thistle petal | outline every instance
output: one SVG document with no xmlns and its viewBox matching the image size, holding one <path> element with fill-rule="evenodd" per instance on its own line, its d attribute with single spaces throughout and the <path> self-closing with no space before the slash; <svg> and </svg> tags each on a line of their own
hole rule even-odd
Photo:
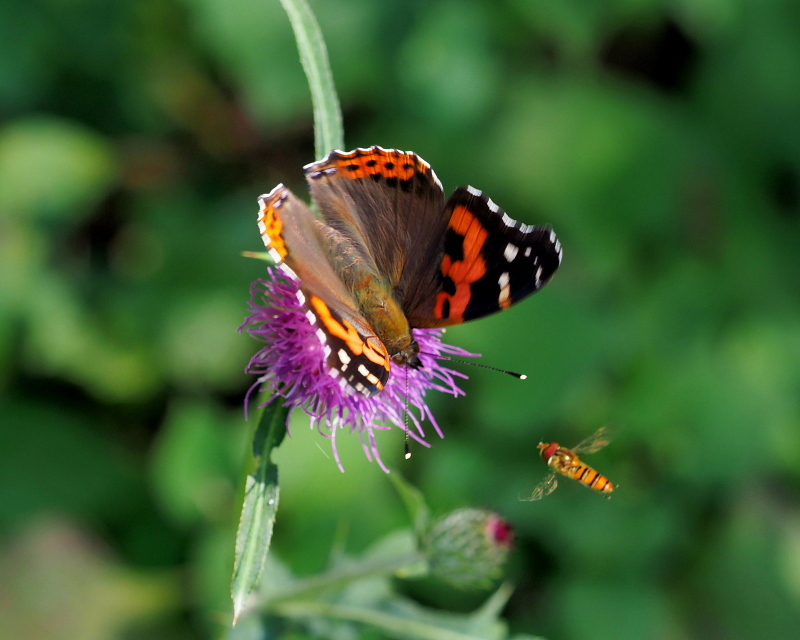
<svg viewBox="0 0 800 640">
<path fill-rule="evenodd" d="M 457 381 L 468 377 L 464 374 L 444 366 L 439 362 L 450 357 L 478 357 L 474 354 L 442 342 L 443 329 L 413 329 L 413 335 L 420 345 L 423 367 L 417 369 L 395 366 L 384 389 L 374 396 L 366 397 L 357 393 L 347 394 L 329 373 L 322 346 L 306 314 L 306 308 L 298 295 L 299 282 L 277 267 L 268 267 L 269 279 L 257 280 L 251 287 L 251 314 L 239 330 L 245 330 L 265 345 L 251 358 L 246 371 L 259 376 L 247 395 L 246 403 L 254 390 L 265 387 L 276 395 L 282 396 L 286 405 L 292 408 L 301 408 L 311 416 L 311 425 L 331 440 L 333 452 L 338 465 L 343 470 L 336 444 L 338 430 L 345 429 L 360 435 L 365 454 L 388 472 L 379 454 L 376 433 L 394 426 L 405 429 L 406 416 L 409 424 L 408 435 L 423 446 L 429 447 L 423 425 L 428 421 L 440 437 L 444 435 L 426 402 L 426 394 L 430 389 L 456 396 L 465 395 Z"/>
</svg>

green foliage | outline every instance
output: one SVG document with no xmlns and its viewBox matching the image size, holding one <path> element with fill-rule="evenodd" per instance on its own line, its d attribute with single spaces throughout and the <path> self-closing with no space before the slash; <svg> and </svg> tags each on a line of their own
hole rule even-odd
<svg viewBox="0 0 800 640">
<path fill-rule="evenodd" d="M 402 432 L 379 434 L 382 457 L 420 487 L 435 514 L 472 504 L 500 512 L 515 525 L 518 542 L 508 573 L 517 586 L 504 612 L 512 632 L 569 640 L 609 637 L 756 640 L 793 637 L 800 623 L 800 345 L 800 37 L 798 5 L 791 0 L 584 2 L 310 0 L 327 43 L 343 107 L 347 148 L 377 144 L 414 150 L 431 163 L 447 189 L 466 183 L 484 190 L 516 220 L 552 223 L 565 249 L 563 268 L 545 290 L 507 312 L 447 331 L 447 341 L 484 354 L 484 362 L 529 374 L 526 382 L 471 369 L 466 398 L 431 398 L 446 438 L 404 460 Z M 239 471 L 249 435 L 240 402 L 252 380 L 242 372 L 257 343 L 234 330 L 245 319 L 249 284 L 264 273 L 262 262 L 240 258 L 240 252 L 264 250 L 256 228 L 256 197 L 283 181 L 303 195 L 302 165 L 315 159 L 309 91 L 289 21 L 278 0 L 150 0 L 127 2 L 38 0 L 0 3 L 0 592 L 0 616 L 14 638 L 212 638 L 228 630 Z M 408 522 L 402 503 L 352 435 L 337 439 L 347 473 L 337 471 L 328 443 L 298 412 L 275 459 L 281 468 L 281 507 L 272 548 L 298 581 L 352 558 Z M 620 486 L 609 501 L 566 481 L 546 501 L 519 502 L 545 472 L 534 446 L 542 439 L 574 444 L 603 424 L 617 430 L 610 446 L 586 459 Z M 482 597 L 421 580 L 404 582 L 405 597 L 430 610 L 475 611 Z M 283 638 L 320 637 L 312 629 L 292 624 L 269 628 Z M 86 591 L 58 582 L 58 575 L 80 576 Z M 258 631 L 273 618 L 242 618 Z M 69 619 L 71 632 L 41 623 Z M 360 626 L 360 637 L 386 637 Z"/>
<path fill-rule="evenodd" d="M 271 459 L 272 449 L 279 446 L 286 433 L 286 422 L 289 411 L 277 398 L 261 410 L 261 415 L 258 419 L 252 446 L 252 458 L 244 486 L 244 495 L 239 526 L 237 533 L 232 583 L 232 592 L 234 615 L 234 624 L 245 609 L 252 594 L 260 583 L 270 547 L 279 500 L 278 466 Z"/>
</svg>

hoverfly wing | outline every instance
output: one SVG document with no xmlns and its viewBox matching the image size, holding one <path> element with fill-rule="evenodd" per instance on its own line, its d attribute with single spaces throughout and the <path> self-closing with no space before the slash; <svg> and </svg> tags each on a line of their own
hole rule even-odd
<svg viewBox="0 0 800 640">
<path fill-rule="evenodd" d="M 551 471 L 547 475 L 533 490 L 530 496 L 526 497 L 520 497 L 520 500 L 527 501 L 534 501 L 539 500 L 553 492 L 556 488 L 558 483 L 556 473 Z"/>
<path fill-rule="evenodd" d="M 610 443 L 610 435 L 608 429 L 604 426 L 599 429 L 593 434 L 582 441 L 575 447 L 571 450 L 577 454 L 591 454 L 598 451 Z"/>
</svg>

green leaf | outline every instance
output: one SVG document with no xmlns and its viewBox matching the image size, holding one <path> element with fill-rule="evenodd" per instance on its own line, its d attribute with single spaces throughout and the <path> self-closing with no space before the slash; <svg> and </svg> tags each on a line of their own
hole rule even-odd
<svg viewBox="0 0 800 640">
<path fill-rule="evenodd" d="M 35 216 L 50 220 L 86 217 L 91 211 L 91 207 L 104 196 L 117 178 L 119 171 L 118 161 L 113 146 L 107 139 L 82 124 L 54 117 L 36 116 L 17 120 L 0 130 L 0 211 L 13 216 Z"/>
<path fill-rule="evenodd" d="M 315 151 L 317 159 L 324 159 L 332 149 L 342 149 L 344 145 L 341 109 L 335 87 L 324 40 L 316 18 L 305 0 L 280 0 L 291 22 L 299 50 L 301 62 L 307 76 L 312 98 L 314 117 L 315 139 Z"/>
<path fill-rule="evenodd" d="M 151 475 L 156 497 L 174 522 L 187 528 L 203 520 L 219 520 L 228 509 L 235 492 L 232 482 L 228 482 L 227 475 L 231 436 L 217 408 L 204 402 L 179 400 L 173 403 L 157 440 L 152 457 Z"/>
<path fill-rule="evenodd" d="M 429 640 L 504 640 L 507 636 L 507 626 L 500 618 L 488 618 L 482 609 L 472 614 L 445 612 L 428 608 L 401 596 L 390 595 L 375 602 L 353 602 L 347 598 L 334 602 L 315 600 L 290 600 L 273 603 L 269 611 L 285 617 L 306 620 L 310 618 L 322 618 L 333 621 L 348 622 L 375 628 L 388 637 L 406 640 L 412 639 Z M 510 588 L 500 594 L 500 598 L 507 600 Z"/>
<path fill-rule="evenodd" d="M 419 490 L 408 482 L 399 474 L 399 473 L 395 472 L 388 475 L 404 503 L 413 521 L 415 532 L 419 539 L 427 529 L 430 519 L 430 511 L 423 495 Z"/>
<path fill-rule="evenodd" d="M 263 408 L 254 436 L 250 470 L 246 477 L 243 503 L 236 541 L 234 567 L 231 592 L 234 608 L 234 625 L 244 610 L 251 595 L 258 586 L 268 555 L 279 498 L 278 468 L 271 460 L 271 451 L 281 443 L 285 435 L 288 410 L 280 399 L 276 398 Z"/>
</svg>

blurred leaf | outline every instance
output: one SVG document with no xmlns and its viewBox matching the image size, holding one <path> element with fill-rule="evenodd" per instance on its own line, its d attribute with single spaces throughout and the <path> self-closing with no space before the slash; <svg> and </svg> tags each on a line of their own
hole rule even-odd
<svg viewBox="0 0 800 640">
<path fill-rule="evenodd" d="M 151 395 L 159 382 L 158 372 L 154 368 L 148 354 L 138 345 L 127 342 L 120 336 L 109 334 L 96 318 L 91 316 L 81 304 L 76 292 L 58 275 L 50 273 L 41 277 L 38 282 L 38 295 L 26 298 L 28 330 L 27 340 L 24 345 L 25 363 L 31 372 L 57 376 L 81 386 L 96 397 L 113 401 L 139 399 Z"/>
<path fill-rule="evenodd" d="M 373 627 L 389 637 L 402 639 L 439 640 L 504 640 L 507 636 L 506 624 L 495 617 L 497 610 L 496 603 L 502 601 L 501 609 L 511 593 L 511 588 L 502 587 L 495 603 L 490 598 L 490 605 L 471 614 L 459 614 L 434 610 L 420 605 L 412 601 L 377 588 L 376 584 L 369 589 L 350 591 L 351 597 L 333 602 L 302 600 L 288 600 L 273 604 L 268 608 L 280 615 L 301 620 L 312 619 L 318 617 L 341 623 L 348 623 Z M 360 593 L 361 601 L 353 601 L 353 594 L 358 598 Z"/>
<path fill-rule="evenodd" d="M 685 593 L 693 602 L 692 611 L 697 618 L 711 621 L 720 634 L 732 640 L 760 640 L 766 637 L 791 638 L 800 624 L 800 608 L 781 582 L 776 579 L 784 569 L 780 564 L 785 559 L 775 554 L 780 539 L 773 523 L 774 515 L 769 507 L 770 494 L 748 491 L 741 495 L 731 511 L 725 527 L 719 528 L 703 547 L 691 572 L 686 577 Z"/>
<path fill-rule="evenodd" d="M 163 328 L 164 357 L 163 364 L 172 379 L 186 389 L 239 388 L 244 380 L 243 369 L 252 352 L 253 342 L 248 336 L 240 335 L 236 330 L 243 320 L 244 311 L 240 296 L 223 290 L 215 292 L 207 290 L 200 294 L 188 294 L 175 299 L 170 306 Z"/>
<path fill-rule="evenodd" d="M 478 121 L 484 116 L 496 99 L 496 89 L 501 80 L 501 73 L 495 53 L 489 43 L 487 25 L 491 18 L 480 3 L 446 2 L 430 3 L 413 33 L 402 45 L 398 69 L 409 109 L 441 127 L 456 128 Z M 469 46 L 452 46 L 464 37 L 469 37 Z"/>
<path fill-rule="evenodd" d="M 0 215 L 0 308 L 2 312 L 18 314 L 25 307 L 30 291 L 37 286 L 44 267 L 48 243 L 45 235 L 26 220 L 6 218 Z"/>
<path fill-rule="evenodd" d="M 430 519 L 430 511 L 423 495 L 418 489 L 405 480 L 399 472 L 395 471 L 394 473 L 389 474 L 389 478 L 403 501 L 414 525 L 414 529 L 418 537 L 421 537 L 428 527 Z"/>
<path fill-rule="evenodd" d="M 637 584 L 627 584 L 623 582 L 594 580 L 589 577 L 576 577 L 561 584 L 557 598 L 557 617 L 566 636 L 578 640 L 591 640 L 604 637 L 618 637 L 633 640 L 649 640 L 681 637 L 685 632 L 675 617 L 667 595 L 654 587 Z"/>
<path fill-rule="evenodd" d="M 84 217 L 108 190 L 118 173 L 117 159 L 111 146 L 103 137 L 81 124 L 51 117 L 39 116 L 12 121 L 0 130 L 0 215 L 23 216 L 38 216 L 49 219 L 74 218 Z"/>
<path fill-rule="evenodd" d="M 0 467 L 0 526 L 4 529 L 17 527 L 41 513 L 58 512 L 95 521 L 112 517 L 126 510 L 126 505 L 141 499 L 132 461 L 126 460 L 110 441 L 93 428 L 93 419 L 74 410 L 65 411 L 63 406 L 42 397 L 29 403 L 7 396 L 0 403 L 0 449 L 3 453 L 3 462 Z"/>
<path fill-rule="evenodd" d="M 126 567 L 108 553 L 97 540 L 85 534 L 69 523 L 44 520 L 23 530 L 0 551 L 0 573 L 3 577 L 3 596 L 0 600 L 1 637 L 10 639 L 35 638 L 39 640 L 103 640 L 120 636 L 133 622 L 175 611 L 180 605 L 178 576 L 162 571 L 142 572 Z"/>
<path fill-rule="evenodd" d="M 308 89 L 298 60 L 289 22 L 277 1 L 229 0 L 184 0 L 192 23 L 200 39 L 218 59 L 229 75 L 236 81 L 248 103 L 253 116 L 262 121 L 273 123 L 289 120 L 305 109 L 310 113 L 311 106 L 308 102 Z"/>
<path fill-rule="evenodd" d="M 219 413 L 206 404 L 184 402 L 173 404 L 162 429 L 151 459 L 153 481 L 159 498 L 173 519 L 185 526 L 194 524 L 201 518 L 218 522 L 227 512 L 227 507 L 234 495 L 234 489 L 226 472 L 230 470 L 230 457 L 225 455 L 230 451 L 231 433 L 226 429 Z"/>
<path fill-rule="evenodd" d="M 271 459 L 272 449 L 280 444 L 286 432 L 286 422 L 289 411 L 280 397 L 275 397 L 263 409 L 259 418 L 253 440 L 251 471 L 247 473 L 240 523 L 236 538 L 235 558 L 231 590 L 234 608 L 234 625 L 247 605 L 251 595 L 259 585 L 269 550 L 279 498 L 278 469 Z"/>
</svg>

